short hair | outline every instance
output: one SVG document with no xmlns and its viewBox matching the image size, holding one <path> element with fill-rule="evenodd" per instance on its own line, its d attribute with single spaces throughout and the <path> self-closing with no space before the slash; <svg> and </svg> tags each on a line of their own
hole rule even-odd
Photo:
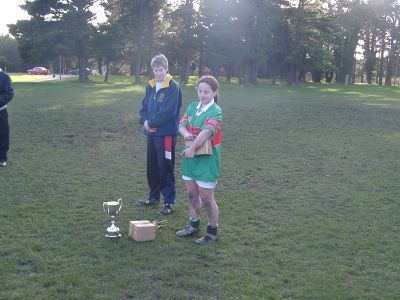
<svg viewBox="0 0 400 300">
<path fill-rule="evenodd" d="M 198 87 L 200 83 L 205 83 L 209 85 L 213 91 L 214 92 L 216 93 L 216 97 L 215 95 L 214 100 L 217 104 L 219 96 L 219 91 L 220 87 L 218 82 L 217 79 L 212 76 L 208 75 L 204 75 L 206 76 L 202 76 L 197 82 L 197 87 Z"/>
<path fill-rule="evenodd" d="M 152 58 L 151 62 L 151 66 L 152 68 L 161 66 L 168 70 L 168 60 L 165 55 L 161 54 L 159 54 Z"/>
</svg>

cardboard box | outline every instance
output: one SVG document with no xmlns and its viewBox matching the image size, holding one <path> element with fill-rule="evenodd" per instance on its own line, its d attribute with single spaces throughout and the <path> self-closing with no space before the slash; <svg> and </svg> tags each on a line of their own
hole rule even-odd
<svg viewBox="0 0 400 300">
<path fill-rule="evenodd" d="M 212 140 L 208 139 L 196 150 L 195 155 L 195 156 L 200 155 L 212 155 L 212 146 L 211 141 Z M 186 148 L 191 146 L 193 142 L 194 141 L 185 141 L 185 146 Z"/>
<path fill-rule="evenodd" d="M 142 235 L 134 233 L 132 238 L 136 241 L 150 241 L 155 239 L 155 234 L 153 235 Z"/>
<path fill-rule="evenodd" d="M 141 220 L 137 221 L 130 221 L 129 224 L 129 236 L 133 239 L 137 241 L 147 241 L 155 239 L 156 231 L 157 229 L 156 225 L 146 220 Z"/>
</svg>

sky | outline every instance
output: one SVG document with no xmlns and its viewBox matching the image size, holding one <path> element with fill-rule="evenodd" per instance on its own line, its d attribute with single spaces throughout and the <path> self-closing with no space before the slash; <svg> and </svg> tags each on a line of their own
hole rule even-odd
<svg viewBox="0 0 400 300">
<path fill-rule="evenodd" d="M 0 0 L 0 35 L 4 35 L 9 34 L 7 24 L 15 24 L 18 20 L 25 19 L 30 19 L 29 15 L 24 10 L 19 7 L 20 5 L 25 3 L 25 0 Z M 100 7 L 95 7 L 91 10 L 98 15 L 99 22 L 105 19 L 104 13 L 103 13 Z"/>
<path fill-rule="evenodd" d="M 3 35 L 8 34 L 8 29 L 7 24 L 15 24 L 18 20 L 25 19 L 29 19 L 29 15 L 23 10 L 19 7 L 19 5 L 24 4 L 25 0 L 0 0 L 0 35 Z"/>
</svg>

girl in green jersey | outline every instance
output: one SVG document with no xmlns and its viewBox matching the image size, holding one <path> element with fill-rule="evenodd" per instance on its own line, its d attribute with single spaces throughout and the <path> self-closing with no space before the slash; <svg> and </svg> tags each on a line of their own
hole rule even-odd
<svg viewBox="0 0 400 300">
<path fill-rule="evenodd" d="M 201 205 L 203 204 L 207 213 L 208 223 L 206 234 L 203 237 L 196 240 L 196 244 L 204 244 L 208 242 L 216 240 L 218 225 L 219 210 L 214 196 L 214 192 L 220 173 L 220 152 L 222 120 L 222 109 L 217 105 L 218 99 L 219 85 L 217 80 L 211 76 L 204 76 L 199 79 L 197 85 L 198 101 L 192 102 L 186 110 L 180 121 L 179 128 L 180 133 L 186 141 L 193 141 L 182 153 L 182 177 L 185 182 L 189 200 L 189 209 L 188 207 L 189 218 L 188 225 L 182 230 L 175 233 L 179 237 L 185 237 L 197 234 L 200 230 L 200 219 Z M 211 140 L 212 150 L 212 154 L 208 155 L 195 155 L 196 151 L 209 140 Z"/>
</svg>

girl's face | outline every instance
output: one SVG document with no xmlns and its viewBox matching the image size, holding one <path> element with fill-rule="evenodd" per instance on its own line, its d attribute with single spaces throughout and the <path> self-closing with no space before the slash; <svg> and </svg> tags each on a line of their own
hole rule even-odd
<svg viewBox="0 0 400 300">
<path fill-rule="evenodd" d="M 153 67 L 153 72 L 154 76 L 157 81 L 161 81 L 165 80 L 167 73 L 167 69 L 162 66 L 157 66 Z"/>
<path fill-rule="evenodd" d="M 197 88 L 198 98 L 202 105 L 206 105 L 215 97 L 217 93 L 212 90 L 211 86 L 204 82 L 200 82 Z"/>
</svg>

